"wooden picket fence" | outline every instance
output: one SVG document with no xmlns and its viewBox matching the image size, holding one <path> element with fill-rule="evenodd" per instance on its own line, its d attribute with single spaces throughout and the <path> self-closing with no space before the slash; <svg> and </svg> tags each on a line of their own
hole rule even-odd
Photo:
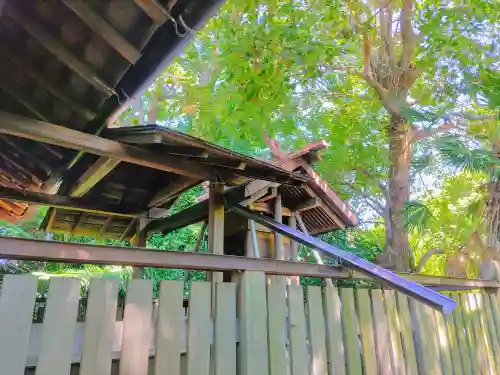
<svg viewBox="0 0 500 375">
<path fill-rule="evenodd" d="M 183 283 L 178 281 L 162 281 L 160 288 L 159 305 L 152 304 L 153 284 L 145 280 L 132 280 L 128 286 L 123 320 L 117 320 L 118 283 L 109 279 L 96 279 L 91 282 L 84 322 L 76 320 L 80 295 L 80 281 L 73 279 L 51 279 L 43 323 L 33 323 L 33 313 L 37 290 L 37 278 L 30 276 L 13 275 L 4 277 L 0 297 L 0 375 L 34 374 L 39 375 L 181 375 L 258 375 L 399 375 L 447 375 L 500 374 L 500 296 L 486 291 L 448 294 L 459 303 L 452 315 L 445 316 L 393 290 L 286 286 L 282 283 L 269 284 L 264 273 L 248 271 L 243 273 L 238 287 L 233 283 L 217 283 L 213 289 L 210 282 L 192 283 L 186 317 L 183 305 Z"/>
</svg>

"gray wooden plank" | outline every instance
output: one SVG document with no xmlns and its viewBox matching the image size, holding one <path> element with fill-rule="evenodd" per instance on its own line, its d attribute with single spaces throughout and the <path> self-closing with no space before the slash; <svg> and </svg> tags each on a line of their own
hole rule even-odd
<svg viewBox="0 0 500 375">
<path fill-rule="evenodd" d="M 429 307 L 420 302 L 412 300 L 409 305 L 415 317 L 415 321 L 416 325 L 415 330 L 416 331 L 415 344 L 416 352 L 420 354 L 417 357 L 419 372 L 420 374 L 431 375 L 441 375 L 442 371 L 438 349 L 436 344 L 437 340 L 436 330 L 434 326 L 433 310 Z"/>
<path fill-rule="evenodd" d="M 448 315 L 444 318 L 447 329 L 449 347 L 452 365 L 454 375 L 463 375 L 463 370 L 460 355 L 461 355 L 458 340 L 457 330 L 457 326 L 454 320 L 454 313 Z M 451 297 L 449 293 L 446 294 Z"/>
<path fill-rule="evenodd" d="M 342 306 L 342 322 L 344 343 L 344 347 L 346 355 L 347 371 L 348 375 L 362 375 L 361 359 L 358 340 L 358 334 L 354 301 L 353 290 L 350 288 L 340 288 L 340 294 Z"/>
<path fill-rule="evenodd" d="M 391 290 L 384 290 L 383 295 L 385 304 L 385 308 L 387 316 L 388 329 L 390 340 L 390 346 L 393 372 L 397 375 L 406 375 L 406 369 L 402 346 L 400 329 L 401 325 L 397 308 L 395 291 Z"/>
<path fill-rule="evenodd" d="M 371 309 L 371 303 L 369 294 L 367 289 L 357 289 L 356 295 L 358 323 L 361 337 L 362 353 L 364 372 L 365 375 L 377 375 L 377 363 L 376 358 L 372 316 Z"/>
<path fill-rule="evenodd" d="M 493 350 L 493 344 L 490 336 L 489 331 L 487 316 L 487 307 L 481 293 L 476 293 L 474 294 L 476 301 L 476 313 L 479 325 L 479 333 L 481 334 L 482 338 L 484 344 L 483 355 L 485 362 L 485 366 L 489 371 L 490 374 L 497 374 L 497 371 L 495 363 L 495 354 Z"/>
<path fill-rule="evenodd" d="M 122 353 L 120 361 L 119 370 L 119 375 L 146 375 L 148 371 L 149 348 L 151 337 L 151 333 L 152 299 L 153 285 L 149 280 L 134 279 L 129 282 L 128 287 L 123 322 L 122 347 Z"/>
<path fill-rule="evenodd" d="M 376 348 L 377 360 L 379 367 L 379 372 L 387 375 L 394 374 L 391 361 L 391 346 L 387 322 L 385 309 L 382 292 L 380 289 L 374 289 L 370 291 L 372 303 L 372 307 L 374 319 L 374 332 Z"/>
<path fill-rule="evenodd" d="M 216 283 L 215 335 L 214 344 L 214 354 L 215 364 L 214 362 L 215 375 L 236 375 L 236 286 L 234 283 Z"/>
<path fill-rule="evenodd" d="M 54 278 L 50 280 L 49 291 L 43 324 L 41 349 L 36 370 L 36 375 L 65 375 L 69 373 L 71 366 L 75 333 L 79 299 L 81 285 L 79 280 L 75 279 Z"/>
<path fill-rule="evenodd" d="M 208 375 L 210 371 L 210 354 L 211 332 L 211 297 L 212 285 L 208 282 L 196 282 L 191 285 L 189 300 L 188 317 L 187 352 L 187 375 Z"/>
<path fill-rule="evenodd" d="M 307 345 L 307 333 L 306 320 L 304 308 L 304 294 L 303 287 L 297 286 L 288 286 L 288 301 L 290 325 L 290 342 L 291 364 L 291 375 L 305 375 L 309 374 L 309 355 Z"/>
<path fill-rule="evenodd" d="M 242 276 L 239 294 L 240 332 L 240 343 L 239 350 L 240 365 L 239 372 L 243 375 L 269 375 L 268 343 L 267 334 L 267 312 L 266 289 L 266 278 L 264 272 L 252 271 L 245 271 Z"/>
<path fill-rule="evenodd" d="M 451 356 L 451 349 L 447 327 L 444 319 L 444 315 L 438 311 L 434 311 L 435 325 L 437 329 L 438 341 L 438 346 L 444 375 L 453 375 L 453 370 Z"/>
<path fill-rule="evenodd" d="M 467 340 L 467 336 L 461 301 L 457 292 L 451 292 L 450 294 L 451 298 L 457 302 L 456 307 L 453 312 L 453 319 L 456 329 L 457 340 L 460 353 L 460 359 L 462 366 L 462 371 L 464 375 L 472 375 L 473 373 L 472 365 L 471 360 L 470 349 Z"/>
<path fill-rule="evenodd" d="M 270 375 L 287 375 L 289 370 L 289 365 L 287 355 L 287 306 L 285 286 L 283 283 L 267 285 L 268 328 L 269 354 Z"/>
<path fill-rule="evenodd" d="M 342 328 L 342 312 L 339 298 L 338 289 L 335 287 L 324 287 L 324 303 L 326 320 L 327 336 L 327 346 L 328 368 L 330 375 L 346 375 L 346 358 L 345 358 Z"/>
<path fill-rule="evenodd" d="M 83 343 L 81 364 L 80 369 L 80 375 L 105 375 L 110 374 L 111 370 L 113 343 L 114 332 L 116 317 L 118 290 L 118 280 L 102 279 L 95 279 L 91 281 L 89 288 L 89 294 L 85 318 Z"/>
<path fill-rule="evenodd" d="M 322 299 L 322 292 L 320 287 L 316 286 L 310 286 L 308 289 L 307 298 L 308 314 L 307 314 L 309 330 L 309 336 L 311 360 L 311 375 L 328 375 L 326 343 L 326 330 Z"/>
<path fill-rule="evenodd" d="M 24 373 L 27 354 L 37 288 L 37 278 L 33 276 L 21 275 L 5 275 L 1 286 L 0 303 L 0 374 L 23 375 Z"/>
<path fill-rule="evenodd" d="M 158 313 L 156 339 L 156 353 L 154 367 L 154 375 L 161 375 L 165 374 L 174 375 L 180 375 L 181 357 L 181 342 L 180 338 L 184 330 L 184 320 L 183 295 L 184 283 L 181 281 L 167 280 L 163 280 L 160 284 Z"/>
<path fill-rule="evenodd" d="M 470 309 L 467 294 L 459 294 L 459 298 L 461 306 L 462 315 L 463 317 L 465 330 L 466 340 L 468 345 L 469 351 L 469 356 L 471 367 L 472 374 L 476 375 L 481 374 L 480 369 L 480 357 L 478 356 L 477 343 L 475 335 L 472 316 L 473 314 Z"/>
<path fill-rule="evenodd" d="M 402 346 L 404 354 L 406 374 L 409 375 L 418 375 L 418 371 L 416 359 L 415 347 L 411 317 L 409 307 L 408 298 L 406 295 L 396 292 L 396 297 L 399 316 L 402 341 Z"/>
</svg>

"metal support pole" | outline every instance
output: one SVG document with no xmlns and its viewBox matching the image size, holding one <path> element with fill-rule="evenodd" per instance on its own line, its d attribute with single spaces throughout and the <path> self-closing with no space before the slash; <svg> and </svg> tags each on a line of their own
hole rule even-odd
<svg viewBox="0 0 500 375">
<path fill-rule="evenodd" d="M 259 258 L 260 256 L 258 243 L 255 225 L 255 223 L 253 220 L 249 220 L 250 230 L 251 238 L 253 253 L 254 258 Z"/>
<path fill-rule="evenodd" d="M 456 302 L 452 299 L 398 275 L 393 272 L 358 257 L 353 254 L 326 243 L 316 238 L 304 234 L 283 224 L 277 222 L 272 219 L 254 212 L 240 205 L 228 203 L 229 208 L 234 212 L 248 219 L 254 220 L 258 223 L 289 237 L 305 245 L 316 249 L 328 256 L 333 256 L 341 258 L 352 268 L 374 279 L 424 303 L 435 309 L 442 311 L 445 315 L 451 313 L 455 307 Z"/>
</svg>

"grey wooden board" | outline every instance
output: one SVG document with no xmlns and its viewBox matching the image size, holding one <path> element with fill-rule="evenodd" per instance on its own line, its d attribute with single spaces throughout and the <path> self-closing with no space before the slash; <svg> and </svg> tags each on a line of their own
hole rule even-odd
<svg viewBox="0 0 500 375">
<path fill-rule="evenodd" d="M 83 337 L 83 346 L 80 373 L 80 375 L 106 375 L 110 373 L 111 368 L 113 345 L 113 340 L 116 316 L 118 289 L 118 280 L 102 279 L 94 279 L 90 283 Z"/>
<path fill-rule="evenodd" d="M 460 358 L 462 366 L 462 371 L 464 375 L 473 375 L 471 360 L 470 349 L 467 340 L 466 329 L 463 314 L 461 302 L 457 292 L 450 293 L 452 298 L 457 302 L 456 306 L 453 312 L 453 319 L 455 324 L 457 337 L 458 345 L 460 352 Z"/>
<path fill-rule="evenodd" d="M 240 331 L 240 344 L 239 351 L 240 364 L 239 373 L 242 375 L 268 375 L 269 371 L 267 323 L 266 278 L 264 272 L 252 271 L 245 271 L 242 276 L 239 295 Z"/>
<path fill-rule="evenodd" d="M 383 296 L 381 289 L 372 289 L 370 292 L 371 296 L 374 321 L 374 332 L 376 347 L 377 361 L 379 368 L 379 372 L 387 375 L 394 374 L 391 359 L 391 343 L 389 335 Z"/>
<path fill-rule="evenodd" d="M 215 335 L 214 342 L 214 354 L 215 364 L 214 362 L 215 375 L 235 375 L 236 373 L 236 292 L 236 285 L 233 283 L 216 283 Z"/>
<path fill-rule="evenodd" d="M 0 303 L 0 374 L 19 375 L 24 374 L 26 359 L 28 351 L 29 340 L 37 288 L 37 278 L 33 276 L 19 275 L 5 275 L 1 286 Z"/>
<path fill-rule="evenodd" d="M 346 362 L 344 350 L 344 346 L 342 336 L 342 315 L 338 291 L 337 287 L 324 287 L 324 304 L 326 321 L 327 337 L 327 347 L 328 367 L 330 375 L 346 375 Z"/>
<path fill-rule="evenodd" d="M 281 283 L 279 284 L 271 284 L 267 286 L 268 327 L 269 355 L 270 375 L 287 375 L 289 370 L 289 365 L 287 355 L 287 306 L 285 285 Z"/>
<path fill-rule="evenodd" d="M 44 319 L 41 350 L 36 371 L 36 375 L 66 375 L 70 371 L 72 353 L 76 324 L 81 285 L 79 280 L 73 279 L 52 278 L 50 281 L 47 303 Z"/>
<path fill-rule="evenodd" d="M 416 321 L 416 346 L 418 346 L 421 354 L 418 358 L 419 373 L 427 375 L 441 375 L 442 371 L 437 344 L 436 346 L 437 338 L 436 329 L 434 323 L 433 310 L 429 307 L 417 301 L 411 300 L 410 309 L 413 309 Z"/>
<path fill-rule="evenodd" d="M 497 291 L 492 293 L 486 293 L 484 298 L 488 300 L 489 306 L 489 317 L 490 323 L 490 333 L 492 337 L 493 343 L 493 347 L 494 353 L 500 353 L 500 330 L 499 332 L 500 325 L 500 321 L 498 320 L 499 316 L 498 317 L 499 312 L 498 307 L 496 303 L 496 295 Z M 495 360 L 497 368 L 500 366 L 500 356 L 495 355 Z"/>
<path fill-rule="evenodd" d="M 480 325 L 478 314 L 478 308 L 476 299 L 474 293 L 467 293 L 462 295 L 467 307 L 463 310 L 467 312 L 467 313 L 471 330 L 471 334 L 474 336 L 475 346 L 473 353 L 477 359 L 478 368 L 478 372 L 483 375 L 487 375 L 489 373 L 488 368 L 487 354 L 486 354 L 484 338 L 483 332 Z"/>
<path fill-rule="evenodd" d="M 173 375 L 180 375 L 181 367 L 181 342 L 179 339 L 184 332 L 184 319 L 183 298 L 184 284 L 182 281 L 164 280 L 160 284 L 158 313 L 156 331 L 156 353 L 154 365 L 154 375 L 161 375 L 166 374 Z"/>
<path fill-rule="evenodd" d="M 127 290 L 126 302 L 123 321 L 123 331 L 122 352 L 119 369 L 119 375 L 147 375 L 148 369 L 149 348 L 151 337 L 152 296 L 153 286 L 150 280 L 144 280 L 134 279 L 129 282 Z"/>
<path fill-rule="evenodd" d="M 486 306 L 481 293 L 476 293 L 474 294 L 476 301 L 476 313 L 478 320 L 480 329 L 479 330 L 484 342 L 483 353 L 487 366 L 485 366 L 489 371 L 492 375 L 497 373 L 494 359 L 494 355 L 498 353 L 493 353 L 493 344 L 490 337 L 488 324 L 487 317 Z"/>
<path fill-rule="evenodd" d="M 399 318 L 405 362 L 406 375 L 418 375 L 418 372 L 416 358 L 412 324 L 407 296 L 396 291 L 396 296 Z"/>
<path fill-rule="evenodd" d="M 303 287 L 297 286 L 288 286 L 288 301 L 290 325 L 290 342 L 291 364 L 291 375 L 304 375 L 309 374 L 309 354 L 307 344 L 307 333 L 306 320 L 304 306 L 304 296 Z"/>
<path fill-rule="evenodd" d="M 191 284 L 189 300 L 188 319 L 187 354 L 187 375 L 208 375 L 210 371 L 210 361 L 211 313 L 211 298 L 212 284 L 208 282 L 195 282 Z"/>
<path fill-rule="evenodd" d="M 395 375 L 406 375 L 406 369 L 402 345 L 400 328 L 401 324 L 398 313 L 396 300 L 395 291 L 391 290 L 384 290 L 383 295 L 385 304 L 390 342 L 392 366 Z"/>
<path fill-rule="evenodd" d="M 480 374 L 479 365 L 480 361 L 478 356 L 477 347 L 472 318 L 468 302 L 468 300 L 464 294 L 460 294 L 459 297 L 461 306 L 461 310 L 464 323 L 466 341 L 467 341 L 469 352 L 469 356 L 471 367 L 471 372 L 475 375 Z"/>
<path fill-rule="evenodd" d="M 365 375 L 378 375 L 373 330 L 373 322 L 371 310 L 371 302 L 368 290 L 366 289 L 358 289 L 356 292 L 357 312 L 359 328 L 360 329 L 362 352 L 364 372 Z"/>
<path fill-rule="evenodd" d="M 454 319 L 454 313 L 447 315 L 444 319 L 447 327 L 448 341 L 449 348 L 452 366 L 454 375 L 463 375 L 463 371 L 462 366 L 460 355 L 460 349 L 458 341 L 457 328 Z M 447 294 L 449 296 L 451 295 Z"/>
<path fill-rule="evenodd" d="M 443 371 L 443 375 L 453 375 L 453 372 L 451 356 L 451 347 L 448 336 L 448 332 L 446 324 L 444 319 L 444 315 L 438 311 L 434 311 L 435 322 L 437 330 L 438 338 L 438 346 L 440 354 Z"/>
<path fill-rule="evenodd" d="M 340 288 L 340 294 L 342 306 L 342 321 L 344 345 L 347 361 L 347 375 L 362 375 L 361 358 L 359 348 L 357 326 L 353 290 L 349 288 Z"/>
<path fill-rule="evenodd" d="M 311 361 L 311 366 L 310 375 L 328 375 L 326 343 L 326 330 L 322 299 L 322 292 L 320 287 L 316 286 L 309 286 L 307 293 L 307 298 L 308 312 L 307 316 L 308 320 L 310 349 Z"/>
</svg>

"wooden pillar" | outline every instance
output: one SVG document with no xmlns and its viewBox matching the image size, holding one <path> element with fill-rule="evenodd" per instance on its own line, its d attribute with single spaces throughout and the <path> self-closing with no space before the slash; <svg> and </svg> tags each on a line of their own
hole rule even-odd
<svg viewBox="0 0 500 375">
<path fill-rule="evenodd" d="M 298 242 L 294 241 L 295 240 L 290 239 L 290 244 L 291 260 L 295 262 L 299 262 L 299 246 Z M 293 212 L 289 220 L 289 226 L 294 229 L 298 228 L 297 227 L 297 221 L 296 214 L 294 213 Z M 289 284 L 292 285 L 300 285 L 300 277 L 298 276 L 291 276 L 293 277 L 288 277 Z"/>
<path fill-rule="evenodd" d="M 209 208 L 208 231 L 208 249 L 210 253 L 224 255 L 224 199 L 223 197 L 224 185 L 220 184 L 211 184 L 209 188 Z M 221 281 L 223 280 L 223 274 L 220 272 L 215 272 L 211 273 L 208 273 L 208 279 L 214 282 Z"/>
<path fill-rule="evenodd" d="M 274 188 L 276 189 L 275 193 L 276 193 L 274 212 L 274 220 L 282 224 L 283 220 L 283 216 L 282 197 L 279 188 Z M 281 234 L 274 232 L 274 254 L 276 260 L 284 260 L 284 254 L 283 239 Z M 274 283 L 285 283 L 285 276 L 274 276 L 269 279 Z"/>
<path fill-rule="evenodd" d="M 136 247 L 140 247 L 145 248 L 147 245 L 147 234 L 144 229 L 145 225 L 145 219 L 139 219 L 137 226 L 137 232 L 132 244 Z M 133 267 L 132 279 L 144 279 L 144 267 Z"/>
</svg>

